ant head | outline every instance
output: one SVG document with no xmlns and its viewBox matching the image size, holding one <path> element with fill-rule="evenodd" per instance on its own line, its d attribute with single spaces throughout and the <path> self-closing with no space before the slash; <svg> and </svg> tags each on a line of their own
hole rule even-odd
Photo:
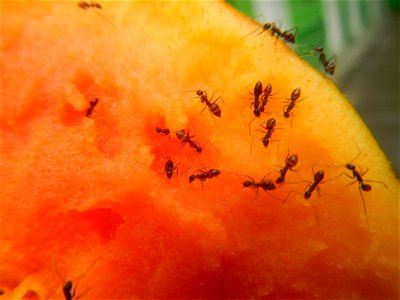
<svg viewBox="0 0 400 300">
<path fill-rule="evenodd" d="M 360 184 L 362 190 L 365 191 L 370 191 L 372 189 L 371 185 L 370 185 L 367 183 L 363 182 L 362 184 L 361 182 L 361 186 Z"/>
<path fill-rule="evenodd" d="M 250 187 L 253 183 L 254 182 L 250 180 L 246 180 L 248 181 L 243 182 L 243 187 Z"/>
<path fill-rule="evenodd" d="M 99 100 L 99 98 L 95 98 L 91 100 L 90 101 L 90 105 L 93 106 L 97 104 Z"/>
<path fill-rule="evenodd" d="M 258 97 L 261 95 L 262 91 L 262 85 L 261 81 L 257 81 L 257 82 L 254 87 L 254 94 L 257 98 Z"/>
<path fill-rule="evenodd" d="M 323 48 L 318 46 L 316 46 L 313 48 L 316 52 L 320 53 L 323 52 Z"/>
<path fill-rule="evenodd" d="M 161 133 L 161 128 L 160 127 L 156 127 L 155 130 L 157 133 Z"/>
<path fill-rule="evenodd" d="M 276 120 L 274 118 L 270 118 L 267 122 L 266 127 L 268 130 L 272 130 L 276 125 Z"/>
<path fill-rule="evenodd" d="M 289 118 L 290 117 L 289 112 L 285 111 L 284 114 L 284 116 L 285 118 Z"/>
<path fill-rule="evenodd" d="M 344 166 L 349 170 L 353 171 L 357 168 L 356 167 L 355 165 L 351 163 L 348 163 Z"/>
<path fill-rule="evenodd" d="M 290 169 L 296 166 L 298 162 L 298 158 L 297 154 L 292 154 L 294 155 L 289 156 L 286 161 L 287 165 Z"/>
<path fill-rule="evenodd" d="M 314 174 L 314 181 L 317 182 L 321 182 L 323 180 L 324 176 L 324 172 L 323 170 L 319 170 L 318 172 Z"/>
<path fill-rule="evenodd" d="M 196 93 L 196 95 L 201 96 L 206 93 L 202 90 L 197 90 Z"/>
<path fill-rule="evenodd" d="M 195 150 L 197 151 L 195 152 L 201 153 L 202 151 L 202 150 L 201 146 L 197 146 Z"/>
<path fill-rule="evenodd" d="M 291 94 L 291 100 L 296 100 L 300 97 L 301 91 L 299 87 L 295 89 L 294 89 Z"/>
<path fill-rule="evenodd" d="M 184 129 L 180 130 L 175 132 L 178 139 L 181 140 L 186 136 L 186 133 Z"/>
<path fill-rule="evenodd" d="M 255 108 L 253 112 L 256 117 L 260 117 L 261 115 L 260 109 L 256 108 Z"/>
<path fill-rule="evenodd" d="M 276 183 L 278 184 L 283 183 L 285 178 L 281 176 L 280 176 L 276 179 Z"/>
<path fill-rule="evenodd" d="M 304 197 L 305 199 L 309 199 L 311 197 L 311 193 L 308 189 L 306 192 L 305 190 Z"/>
<path fill-rule="evenodd" d="M 71 280 L 68 280 L 64 285 L 63 290 L 67 291 L 71 291 L 72 287 L 72 285 L 73 285 Z"/>
</svg>

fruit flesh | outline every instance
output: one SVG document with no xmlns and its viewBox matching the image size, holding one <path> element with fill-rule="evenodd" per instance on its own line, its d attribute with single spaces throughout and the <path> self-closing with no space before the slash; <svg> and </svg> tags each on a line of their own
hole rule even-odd
<svg viewBox="0 0 400 300">
<path fill-rule="evenodd" d="M 1 168 L 1 288 L 14 299 L 36 294 L 41 299 L 62 298 L 62 284 L 65 277 L 79 282 L 77 294 L 89 298 L 259 297 L 272 298 L 297 297 L 303 298 L 398 297 L 398 184 L 385 157 L 350 105 L 332 84 L 294 55 L 290 49 L 267 33 L 242 38 L 257 26 L 222 3 L 104 3 L 102 12 L 80 10 L 74 2 L 29 4 L 8 2 L 2 5 L 2 33 Z M 241 188 L 248 175 L 258 181 L 267 174 L 267 178 L 276 179 L 289 150 L 299 155 L 298 172 L 288 172 L 286 184 L 269 193 Z M 364 193 L 370 225 L 368 229 L 357 184 L 346 187 L 352 181 L 345 176 L 335 177 L 345 170 L 344 165 L 355 157 L 361 152 L 354 164 L 370 169 L 365 177 L 386 183 L 390 191 L 374 182 L 372 192 Z M 254 115 L 246 105 L 257 80 L 272 84 L 274 96 L 266 110 L 276 112 L 252 121 L 250 138 L 248 124 Z M 221 118 L 212 117 L 194 95 L 199 87 L 223 98 Z M 208 139 L 218 150 L 206 143 L 201 156 L 187 145 L 181 148 L 173 133 L 187 127 L 201 145 Z M 309 202 L 303 199 L 304 189 L 313 176 L 313 170 L 324 169 L 327 181 L 321 185 L 321 198 L 314 192 Z M 203 190 L 198 182 L 188 183 L 187 176 L 203 166 L 221 169 L 221 175 L 205 183 Z M 264 133 L 256 131 L 271 116 L 277 119 L 276 140 L 265 149 L 260 140 Z M 293 121 L 283 118 L 283 102 L 297 86 L 301 88 L 301 102 L 295 107 Z M 162 172 L 168 156 L 181 164 L 180 173 L 191 167 L 186 173 L 168 180 Z M 90 119 L 85 117 L 89 101 L 97 96 L 100 100 Z M 156 134 L 155 126 L 171 128 L 172 140 Z M 283 199 L 294 190 L 283 206 L 277 198 Z"/>
</svg>

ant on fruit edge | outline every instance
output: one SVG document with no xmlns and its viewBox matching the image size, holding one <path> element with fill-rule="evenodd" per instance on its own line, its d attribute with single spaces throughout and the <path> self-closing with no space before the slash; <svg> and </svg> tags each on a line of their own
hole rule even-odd
<svg viewBox="0 0 400 300">
<path fill-rule="evenodd" d="M 337 177 L 344 175 L 354 180 L 346 186 L 347 187 L 355 183 L 358 183 L 358 187 L 362 201 L 363 205 L 364 212 L 367 223 L 368 229 L 370 229 L 369 219 L 368 218 L 366 206 L 364 197 L 363 196 L 363 192 L 368 192 L 372 190 L 372 186 L 367 182 L 372 182 L 379 183 L 385 186 L 386 189 L 390 192 L 389 188 L 387 186 L 384 182 L 372 180 L 366 180 L 362 177 L 370 170 L 368 169 L 364 171 L 364 172 L 359 169 L 361 168 L 357 168 L 355 164 L 353 164 L 353 161 L 354 161 L 358 158 L 361 153 L 361 151 L 359 151 L 359 152 L 354 159 L 349 163 L 345 163 L 345 168 L 350 171 L 351 171 L 351 175 L 347 174 L 348 173 L 343 172 L 339 175 Z"/>
<path fill-rule="evenodd" d="M 100 256 L 95 259 L 83 273 L 79 276 L 77 278 L 75 286 L 74 285 L 72 280 L 64 278 L 61 276 L 56 264 L 54 257 L 53 256 L 53 261 L 54 269 L 57 275 L 63 282 L 63 293 L 66 300 L 71 300 L 75 298 L 76 294 L 76 290 L 78 285 L 81 278 L 85 276 L 101 257 Z"/>
<path fill-rule="evenodd" d="M 268 30 L 272 31 L 271 32 L 271 36 L 272 36 L 276 35 L 278 40 L 279 37 L 287 43 L 289 43 L 293 44 L 296 42 L 297 28 L 298 27 L 293 27 L 293 28 L 289 30 L 283 31 L 274 23 L 276 22 L 268 23 L 268 22 L 259 27 L 254 31 L 244 36 L 241 40 L 250 35 L 261 29 L 260 33 L 258 35 Z"/>
<path fill-rule="evenodd" d="M 99 98 L 93 98 L 89 103 L 89 107 L 86 111 L 86 117 L 90 117 L 95 108 L 99 101 Z"/>
<path fill-rule="evenodd" d="M 324 50 L 322 47 L 317 46 L 313 48 L 313 51 L 319 54 L 319 60 L 325 71 L 327 75 L 333 76 L 335 72 L 336 66 L 336 61 L 335 63 L 336 56 L 332 56 L 331 58 L 327 60 L 325 55 Z"/>
<path fill-rule="evenodd" d="M 77 6 L 84 10 L 91 8 L 96 9 L 102 10 L 102 7 L 98 2 L 92 1 L 89 2 L 85 1 L 79 1 L 77 4 L 79 5 Z"/>
</svg>

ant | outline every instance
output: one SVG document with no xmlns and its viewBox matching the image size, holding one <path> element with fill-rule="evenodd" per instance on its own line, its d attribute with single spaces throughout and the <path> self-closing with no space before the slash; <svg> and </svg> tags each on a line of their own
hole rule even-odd
<svg viewBox="0 0 400 300">
<path fill-rule="evenodd" d="M 254 93 L 249 92 L 251 93 L 250 94 L 254 96 L 254 100 L 251 104 L 250 107 L 254 106 L 254 111 L 253 109 L 254 117 L 249 123 L 249 134 L 250 132 L 250 126 L 256 117 L 260 117 L 261 116 L 260 103 L 260 96 L 263 92 L 262 84 L 261 81 L 257 81 L 257 82 L 254 87 Z"/>
<path fill-rule="evenodd" d="M 170 130 L 168 128 L 164 128 L 156 127 L 155 130 L 156 132 L 164 135 L 168 135 L 170 134 Z"/>
<path fill-rule="evenodd" d="M 272 35 L 273 37 L 275 33 L 276 34 L 278 38 L 279 37 L 286 41 L 286 42 L 294 44 L 295 42 L 297 30 L 297 27 L 295 27 L 287 31 L 282 32 L 280 28 L 273 22 L 274 23 L 265 23 L 262 28 L 264 30 L 271 30 Z M 290 32 L 294 29 L 296 29 L 296 32 L 294 33 Z"/>
<path fill-rule="evenodd" d="M 304 198 L 307 199 L 309 199 L 310 198 L 312 193 L 318 186 L 324 178 L 324 172 L 325 171 L 321 170 L 314 174 L 314 182 L 310 185 L 308 185 L 306 190 L 304 194 Z"/>
<path fill-rule="evenodd" d="M 289 169 L 293 171 L 293 169 L 292 168 L 296 166 L 298 162 L 298 158 L 297 154 L 294 154 L 290 156 L 289 155 L 287 156 L 285 161 L 285 165 L 280 171 L 280 176 L 276 179 L 276 183 L 282 183 L 285 181 L 285 177 L 287 172 Z"/>
<path fill-rule="evenodd" d="M 196 152 L 201 153 L 202 151 L 202 149 L 200 145 L 196 142 L 190 139 L 196 136 L 195 135 L 191 136 L 189 135 L 189 131 L 186 133 L 184 129 L 180 130 L 175 132 L 177 137 L 181 142 L 181 146 L 183 147 L 187 142 Z"/>
<path fill-rule="evenodd" d="M 274 190 L 277 188 L 275 184 L 271 181 L 264 178 L 266 177 L 264 177 L 258 182 L 256 182 L 253 178 L 249 177 L 250 179 L 251 180 L 247 180 L 242 183 L 243 187 L 248 188 L 252 188 L 256 189 L 256 195 L 254 199 L 252 200 L 256 199 L 258 193 L 258 189 L 261 188 L 266 192 L 273 197 L 278 199 L 280 200 L 282 200 L 268 193 L 268 191 Z"/>
<path fill-rule="evenodd" d="M 297 88 L 292 91 L 291 96 L 289 104 L 283 108 L 285 109 L 285 110 L 283 114 L 285 118 L 289 118 L 292 114 L 293 116 L 293 112 L 291 112 L 295 106 L 296 105 L 296 101 L 298 102 L 300 101 L 297 101 L 300 96 L 301 92 L 300 88 Z M 286 107 L 286 109 L 284 108 Z"/>
<path fill-rule="evenodd" d="M 99 102 L 99 98 L 95 98 L 91 100 L 90 99 L 89 105 L 90 105 L 86 112 L 86 117 L 89 117 L 92 113 L 93 112 L 95 107 L 98 103 Z"/>
<path fill-rule="evenodd" d="M 264 146 L 264 147 L 268 147 L 270 138 L 271 138 L 273 132 L 275 131 L 276 121 L 274 118 L 270 118 L 267 122 L 266 126 L 265 127 L 261 125 L 261 126 L 267 130 L 265 135 L 261 140 Z"/>
<path fill-rule="evenodd" d="M 206 105 L 209 109 L 210 113 L 218 117 L 221 117 L 221 110 L 219 106 L 216 102 L 218 101 L 216 100 L 222 99 L 223 101 L 222 97 L 219 97 L 213 102 L 210 101 L 213 99 L 214 93 L 211 98 L 212 99 L 208 99 L 208 97 L 206 91 L 201 90 L 197 90 L 196 93 L 196 94 L 201 101 L 201 103 L 205 103 Z M 202 110 L 203 111 L 205 108 Z"/>
<path fill-rule="evenodd" d="M 271 84 L 268 84 L 264 90 L 262 94 L 260 110 L 260 112 L 264 112 L 266 104 L 267 104 L 269 96 L 270 96 L 272 92 L 272 88 Z"/>
<path fill-rule="evenodd" d="M 217 176 L 221 173 L 221 171 L 217 169 L 210 169 L 208 170 L 204 169 L 200 169 L 196 171 L 197 173 L 198 174 L 193 174 L 189 176 L 189 183 L 193 182 L 196 178 L 197 179 L 201 181 L 205 181 L 208 179 L 210 179 Z"/>
<path fill-rule="evenodd" d="M 370 228 L 367 212 L 364 198 L 362 192 L 362 191 L 367 192 L 372 190 L 372 186 L 367 182 L 374 182 L 383 184 L 387 190 L 389 190 L 386 184 L 383 182 L 372 180 L 366 180 L 362 177 L 368 172 L 368 169 L 365 171 L 361 173 L 357 170 L 357 168 L 354 164 L 350 162 L 351 163 L 346 163 L 345 167 L 352 172 L 352 176 L 346 173 L 342 172 L 339 176 L 343 175 L 343 174 L 352 179 L 356 180 L 349 184 L 347 186 L 351 185 L 357 182 L 359 185 L 359 191 L 362 199 L 364 212 L 366 217 L 368 228 Z M 354 161 L 361 153 L 360 151 L 359 154 L 352 160 Z"/>
<path fill-rule="evenodd" d="M 313 50 L 317 53 L 319 53 L 319 60 L 322 65 L 323 66 L 326 73 L 330 75 L 333 75 L 335 71 L 335 62 L 332 60 L 333 56 L 331 59 L 327 60 L 325 55 L 324 50 L 322 47 L 314 47 Z"/>
<path fill-rule="evenodd" d="M 164 170 L 167 175 L 168 179 L 170 179 L 173 175 L 174 170 L 176 170 L 178 165 L 179 165 L 179 163 L 175 165 L 174 164 L 172 160 L 170 159 L 169 158 L 165 165 Z"/>
<path fill-rule="evenodd" d="M 76 287 L 77 289 L 77 284 L 76 284 L 72 294 L 71 293 L 72 288 L 73 284 L 71 280 L 67 280 L 64 285 L 63 288 L 63 292 L 66 300 L 71 300 L 75 297 Z"/>
<path fill-rule="evenodd" d="M 81 9 L 85 10 L 91 8 L 96 8 L 101 10 L 102 8 L 102 6 L 98 3 L 94 1 L 87 2 L 85 1 L 81 1 L 77 3 L 79 4 L 78 5 Z"/>
</svg>

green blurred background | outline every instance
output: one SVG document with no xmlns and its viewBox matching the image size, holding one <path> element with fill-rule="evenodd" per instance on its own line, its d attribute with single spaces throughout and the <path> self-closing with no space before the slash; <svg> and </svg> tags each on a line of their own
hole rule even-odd
<svg viewBox="0 0 400 300">
<path fill-rule="evenodd" d="M 227 0 L 230 4 L 251 18 L 260 23 L 273 22 L 280 25 L 283 31 L 297 26 L 296 44 L 294 50 L 317 69 L 323 72 L 317 56 L 309 54 L 311 49 L 316 45 L 324 47 L 327 58 L 336 56 L 336 72 L 333 79 L 342 91 L 349 99 L 355 107 L 389 158 L 398 176 L 400 171 L 399 155 L 400 83 L 399 44 L 400 24 L 399 20 L 400 0 L 340 1 L 305 0 L 271 1 L 241 1 Z"/>
</svg>

